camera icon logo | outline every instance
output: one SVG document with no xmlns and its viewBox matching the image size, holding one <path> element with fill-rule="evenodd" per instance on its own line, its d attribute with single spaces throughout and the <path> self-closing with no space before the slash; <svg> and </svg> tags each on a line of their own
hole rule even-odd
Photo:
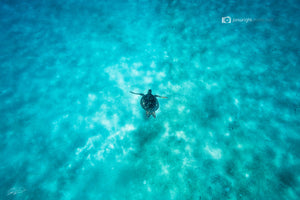
<svg viewBox="0 0 300 200">
<path fill-rule="evenodd" d="M 222 23 L 231 23 L 231 17 L 227 16 L 228 17 L 222 17 Z"/>
</svg>

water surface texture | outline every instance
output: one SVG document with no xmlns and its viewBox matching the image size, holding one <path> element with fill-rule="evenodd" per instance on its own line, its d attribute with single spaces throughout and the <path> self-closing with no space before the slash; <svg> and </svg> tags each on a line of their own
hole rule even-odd
<svg viewBox="0 0 300 200">
<path fill-rule="evenodd" d="M 122 200 L 218 200 L 222 199 L 263 200 L 300 199 L 300 69 L 299 65 L 300 5 L 298 0 L 278 1 L 227 1 L 217 2 L 197 0 L 106 0 L 72 0 L 58 1 L 2 0 L 0 4 L 0 112 L 0 199 L 15 199 L 20 200 L 43 199 L 81 200 L 85 199 Z M 154 94 L 168 96 L 168 99 L 159 99 L 160 107 L 155 117 L 145 118 L 145 112 L 140 105 L 140 96 L 132 95 L 130 91 L 145 93 L 151 88 Z M 222 23 L 222 17 L 231 17 L 231 23 Z"/>
</svg>

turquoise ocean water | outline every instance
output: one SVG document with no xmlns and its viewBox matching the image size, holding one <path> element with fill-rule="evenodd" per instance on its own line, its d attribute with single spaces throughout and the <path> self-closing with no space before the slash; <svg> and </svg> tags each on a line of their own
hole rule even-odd
<svg viewBox="0 0 300 200">
<path fill-rule="evenodd" d="M 221 199 L 266 200 L 300 199 L 300 68 L 299 64 L 300 4 L 298 0 L 278 1 L 253 1 L 153 0 L 110 0 L 23 1 L 1 0 L 0 5 L 0 76 L 0 199 L 16 199 L 20 200 L 43 199 L 164 200 L 217 200 Z M 129 91 L 144 93 L 151 88 L 154 94 L 168 96 L 168 99 L 159 99 L 160 105 L 156 118 L 147 119 L 140 105 L 140 96 L 132 95 Z"/>
</svg>

